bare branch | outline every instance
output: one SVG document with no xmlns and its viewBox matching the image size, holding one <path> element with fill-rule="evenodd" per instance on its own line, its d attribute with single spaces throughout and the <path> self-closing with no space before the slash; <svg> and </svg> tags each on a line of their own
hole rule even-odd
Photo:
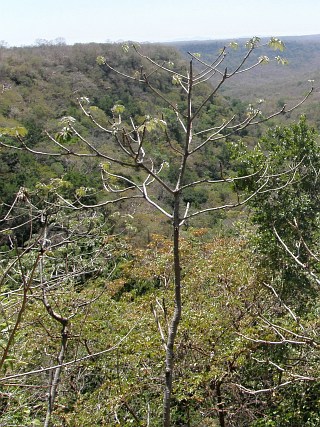
<svg viewBox="0 0 320 427">
<path fill-rule="evenodd" d="M 297 322 L 302 329 L 304 329 L 302 325 L 300 324 L 299 319 L 293 312 L 284 302 L 280 297 L 272 285 L 263 282 L 264 287 L 265 286 L 272 291 L 272 292 L 279 301 L 281 304 L 287 311 L 293 319 L 296 323 Z"/>
<path fill-rule="evenodd" d="M 273 231 L 278 240 L 282 246 L 285 250 L 295 262 L 298 265 L 304 270 L 306 270 L 307 274 L 311 276 L 316 282 L 319 286 L 320 284 L 320 280 L 316 274 L 312 271 L 309 269 L 308 265 L 305 264 L 300 261 L 298 257 L 293 254 L 293 253 L 288 247 L 282 239 L 278 233 L 276 228 L 273 225 Z"/>
<path fill-rule="evenodd" d="M 216 59 L 210 64 L 209 64 L 202 60 L 197 56 L 189 52 L 188 53 L 192 58 L 201 64 L 205 66 L 204 70 L 195 75 L 194 80 L 196 82 L 195 84 L 203 83 L 204 82 L 211 78 L 216 72 L 220 74 L 221 75 L 223 74 L 217 67 L 223 62 L 226 56 L 226 47 L 224 47 L 218 55 Z M 209 73 L 209 78 L 208 76 Z M 199 82 L 197 81 L 200 80 Z"/>
<path fill-rule="evenodd" d="M 151 309 L 157 325 L 159 333 L 160 333 L 162 343 L 165 350 L 165 351 L 167 350 L 167 346 L 166 341 L 167 341 L 164 335 L 161 324 L 158 317 L 155 307 L 151 304 Z"/>
<path fill-rule="evenodd" d="M 291 384 L 302 381 L 313 381 L 311 382 L 318 381 L 317 377 L 298 376 L 295 378 L 293 378 L 286 381 L 278 385 L 268 388 L 256 390 L 250 389 L 245 387 L 240 384 L 235 384 L 240 390 L 244 392 L 252 395 L 256 395 L 264 393 L 270 393 L 274 392 L 279 389 L 283 388 Z"/>
<path fill-rule="evenodd" d="M 116 344 L 109 348 L 98 352 L 94 353 L 75 359 L 71 361 L 60 364 L 55 365 L 26 372 L 17 374 L 10 375 L 0 378 L 0 382 L 4 382 L 12 379 L 24 377 L 31 375 L 41 374 L 41 373 L 68 366 L 73 365 L 79 362 L 100 356 L 107 353 L 111 352 L 117 349 L 129 336 L 132 332 L 137 326 L 138 324 L 143 322 L 143 318 L 140 322 L 135 323 L 133 327 L 129 330 L 127 334 L 119 340 Z"/>
<path fill-rule="evenodd" d="M 253 193 L 241 201 L 239 199 L 237 202 L 209 208 L 203 209 L 193 213 L 186 216 L 185 219 L 188 219 L 199 215 L 205 213 L 221 210 L 229 209 L 238 207 L 243 205 L 260 193 L 260 192 L 267 184 L 270 178 L 266 178 L 265 182 Z"/>
<path fill-rule="evenodd" d="M 159 205 L 151 199 L 150 198 L 148 195 L 147 190 L 145 183 L 143 183 L 143 196 L 148 202 L 149 203 L 162 213 L 167 217 L 171 219 L 174 217 L 170 214 L 164 209 Z"/>
</svg>

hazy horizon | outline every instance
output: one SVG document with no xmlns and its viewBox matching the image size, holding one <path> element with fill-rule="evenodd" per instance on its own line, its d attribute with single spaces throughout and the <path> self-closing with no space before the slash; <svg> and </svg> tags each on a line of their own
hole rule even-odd
<svg viewBox="0 0 320 427">
<path fill-rule="evenodd" d="M 229 40 L 248 40 L 254 36 L 244 36 L 208 38 L 202 37 L 186 38 L 158 41 L 144 41 L 129 39 L 128 40 L 122 39 L 116 40 L 94 41 L 76 41 L 69 43 L 63 36 L 52 39 L 38 38 L 33 43 L 27 44 L 14 45 L 10 45 L 4 40 L 0 40 L 0 46 L 8 48 L 30 47 L 34 47 L 45 44 L 52 45 L 56 45 L 61 44 L 71 46 L 78 44 L 88 44 L 95 43 L 100 44 L 117 43 L 134 42 L 144 44 L 167 44 L 200 42 L 211 42 Z M 277 35 L 277 37 L 281 39 L 298 38 L 320 38 L 320 33 L 318 34 L 286 35 Z M 258 34 L 253 37 L 258 37 L 262 39 L 274 37 L 272 34 L 268 35 L 260 35 Z"/>
<path fill-rule="evenodd" d="M 39 39 L 51 41 L 62 37 L 68 45 L 94 42 L 98 43 L 115 42 L 130 40 L 140 42 L 159 43 L 198 40 L 215 40 L 249 38 L 255 36 L 267 37 L 308 36 L 320 34 L 319 18 L 320 14 L 320 2 L 313 0 L 262 0 L 258 3 L 254 0 L 223 0 L 199 0 L 195 2 L 191 0 L 164 0 L 160 2 L 153 0 L 124 0 L 117 2 L 110 0 L 67 0 L 12 0 L 2 5 L 1 11 L 3 19 L 0 31 L 0 40 L 11 46 L 33 46 Z"/>
</svg>

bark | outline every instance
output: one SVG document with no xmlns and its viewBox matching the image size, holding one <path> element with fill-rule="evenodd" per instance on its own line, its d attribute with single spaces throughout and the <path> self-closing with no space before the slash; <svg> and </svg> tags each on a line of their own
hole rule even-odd
<svg viewBox="0 0 320 427">
<path fill-rule="evenodd" d="M 67 348 L 69 319 L 61 315 L 54 310 L 51 305 L 48 299 L 45 286 L 42 283 L 42 301 L 46 310 L 50 317 L 60 324 L 62 326 L 61 333 L 60 349 L 57 358 L 57 366 L 54 371 L 51 371 L 49 388 L 48 399 L 48 403 L 46 416 L 44 424 L 44 427 L 49 427 L 51 423 L 51 418 L 57 393 L 58 387 L 60 380 L 62 369 L 62 365 L 64 361 Z M 43 260 L 41 260 L 41 269 L 41 273 L 43 270 Z"/>
<path fill-rule="evenodd" d="M 165 363 L 166 367 L 165 376 L 165 386 L 163 406 L 163 427 L 170 427 L 171 409 L 171 399 L 173 378 L 174 360 L 174 345 L 177 332 L 181 317 L 181 311 L 182 307 L 181 300 L 181 274 L 180 251 L 180 245 L 179 240 L 181 223 L 180 214 L 181 187 L 184 178 L 190 146 L 192 141 L 192 100 L 193 78 L 193 65 L 191 60 L 190 63 L 188 81 L 188 109 L 186 127 L 186 134 L 184 150 L 180 167 L 180 170 L 174 194 L 173 223 L 173 242 L 174 264 L 175 291 L 174 300 L 174 312 L 169 327 Z"/>
<path fill-rule="evenodd" d="M 177 192 L 175 196 L 174 217 L 173 247 L 174 249 L 174 266 L 175 288 L 175 303 L 174 312 L 169 327 L 166 352 L 165 366 L 165 385 L 163 407 L 163 427 L 170 427 L 170 416 L 173 375 L 174 361 L 174 345 L 177 332 L 181 317 L 181 274 L 180 255 L 179 240 L 180 230 L 179 221 L 180 223 L 179 214 L 179 204 L 180 196 Z"/>
<path fill-rule="evenodd" d="M 21 260 L 21 256 L 22 255 L 18 254 L 18 260 L 21 272 L 21 275 L 23 283 L 23 295 L 20 309 L 19 309 L 17 317 L 14 326 L 10 332 L 8 340 L 0 360 L 0 371 L 1 371 L 6 360 L 8 356 L 10 348 L 14 341 L 15 336 L 22 321 L 23 315 L 27 307 L 27 299 L 28 293 L 32 285 L 33 281 L 34 274 L 40 260 L 40 253 L 37 257 L 32 269 L 29 279 L 27 281 L 23 271 Z"/>
<path fill-rule="evenodd" d="M 63 364 L 67 347 L 68 335 L 68 323 L 67 319 L 63 319 L 62 325 L 61 336 L 61 342 L 60 351 L 57 360 L 59 366 L 57 367 L 50 377 L 51 381 L 48 398 L 48 404 L 45 422 L 44 423 L 44 427 L 49 427 L 52 414 L 57 393 L 58 385 L 59 385 L 62 368 L 61 364 Z"/>
<path fill-rule="evenodd" d="M 216 383 L 217 402 L 218 411 L 219 419 L 219 423 L 220 427 L 225 427 L 225 417 L 223 403 L 221 392 L 221 383 L 220 381 Z"/>
</svg>

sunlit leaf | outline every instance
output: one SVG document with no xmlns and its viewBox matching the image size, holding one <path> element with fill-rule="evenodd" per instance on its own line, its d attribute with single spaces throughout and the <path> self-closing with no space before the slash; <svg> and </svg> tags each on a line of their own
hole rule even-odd
<svg viewBox="0 0 320 427">
<path fill-rule="evenodd" d="M 8 127 L 0 127 L 0 136 L 2 135 L 11 136 L 13 137 L 18 136 L 22 137 L 26 136 L 28 132 L 26 128 L 22 126 L 18 126 L 10 128 Z"/>
<path fill-rule="evenodd" d="M 278 63 L 278 64 L 282 65 L 286 65 L 288 64 L 288 60 L 279 56 L 276 56 L 275 59 Z"/>
<path fill-rule="evenodd" d="M 96 63 L 99 65 L 104 65 L 106 62 L 106 58 L 102 56 L 98 56 L 96 59 Z"/>
<path fill-rule="evenodd" d="M 175 85 L 177 85 L 181 84 L 181 77 L 177 75 L 174 75 L 172 79 L 172 83 Z"/>
<path fill-rule="evenodd" d="M 50 250 L 47 250 L 45 254 L 46 254 L 46 257 L 53 258 L 55 258 L 54 252 Z"/>
<path fill-rule="evenodd" d="M 73 117 L 71 116 L 65 116 L 63 117 L 59 120 L 62 124 L 64 124 L 75 123 L 76 121 L 77 120 Z"/>
<path fill-rule="evenodd" d="M 275 50 L 278 50 L 283 51 L 285 49 L 285 45 L 280 39 L 272 37 L 267 45 L 271 48 Z"/>
<path fill-rule="evenodd" d="M 159 129 L 163 131 L 166 128 L 167 124 L 164 120 L 156 118 L 152 118 L 147 116 L 147 119 L 144 124 L 139 127 L 139 131 L 143 131 L 144 129 L 150 132 L 154 130 Z"/>
<path fill-rule="evenodd" d="M 22 136 L 26 136 L 28 132 L 26 128 L 21 126 L 15 128 L 16 134 L 19 134 L 17 135 L 24 137 Z"/>
<path fill-rule="evenodd" d="M 129 51 L 130 47 L 128 43 L 124 43 L 122 46 L 122 49 L 124 53 L 127 53 Z"/>
<path fill-rule="evenodd" d="M 87 103 L 88 105 L 90 102 L 90 101 L 88 97 L 80 97 L 80 101 L 83 102 Z"/>
<path fill-rule="evenodd" d="M 269 57 L 264 55 L 265 56 L 260 56 L 259 59 L 259 63 L 262 64 L 266 64 L 270 62 L 270 61 Z"/>
<path fill-rule="evenodd" d="M 60 131 L 56 133 L 55 137 L 58 142 L 68 142 L 72 139 L 73 133 L 72 129 L 70 127 L 66 126 Z"/>
<path fill-rule="evenodd" d="M 119 104 L 115 104 L 112 108 L 111 110 L 114 115 L 118 115 L 122 114 L 125 110 L 125 107 L 123 105 Z"/>
<path fill-rule="evenodd" d="M 258 37 L 254 37 L 252 38 L 246 42 L 245 47 L 249 49 L 252 49 L 258 46 L 260 42 L 260 38 Z"/>
<path fill-rule="evenodd" d="M 103 171 L 108 172 L 110 169 L 110 165 L 111 167 L 110 163 L 100 163 L 99 167 L 100 165 L 100 167 Z"/>
<path fill-rule="evenodd" d="M 235 50 L 237 50 L 239 46 L 237 42 L 230 42 L 229 45 L 229 47 Z"/>
</svg>

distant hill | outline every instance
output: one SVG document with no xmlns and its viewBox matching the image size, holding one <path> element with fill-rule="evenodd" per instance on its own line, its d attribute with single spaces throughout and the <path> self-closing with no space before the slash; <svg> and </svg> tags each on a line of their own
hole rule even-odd
<svg viewBox="0 0 320 427">
<path fill-rule="evenodd" d="M 152 65 L 135 53 L 134 49 L 128 49 L 118 44 L 96 44 L 92 43 L 71 46 L 59 45 L 47 45 L 19 48 L 0 48 L 0 129 L 21 128 L 27 132 L 24 137 L 24 143 L 35 151 L 46 152 L 54 150 L 45 130 L 52 135 L 59 135 L 70 117 L 80 134 L 86 136 L 96 147 L 108 147 L 109 153 L 113 153 L 117 148 L 111 135 L 98 128 L 82 113 L 77 101 L 78 97 L 84 97 L 92 103 L 86 106 L 99 123 L 106 127 L 111 128 L 113 121 L 113 106 L 123 106 L 122 120 L 129 123 L 131 118 L 140 126 L 149 116 L 164 119 L 175 144 L 183 143 L 185 137 L 182 129 L 177 123 L 177 118 L 164 99 L 145 86 L 111 71 L 107 67 L 103 69 L 97 65 L 97 57 L 104 56 L 122 73 L 133 76 L 140 72 L 142 64 L 157 90 L 172 103 L 184 105 L 184 93 L 179 86 L 174 84 L 171 73 L 159 72 L 155 73 Z M 96 192 L 96 197 L 105 197 L 105 193 L 101 186 L 100 170 L 98 166 L 99 159 L 89 157 L 82 161 L 75 157 L 66 156 L 50 157 L 15 151 L 0 147 L 0 174 L 2 181 L 0 188 L 0 215 L 2 203 L 11 203 L 20 187 L 34 188 L 37 182 L 48 182 L 53 178 L 62 177 L 72 184 L 73 188 L 83 187 L 101 189 L 101 193 Z M 204 163 L 212 180 L 221 177 L 220 163 L 223 159 L 227 163 L 227 155 L 221 143 L 194 157 L 194 163 L 190 165 L 190 172 L 195 180 L 202 178 Z M 216 96 L 212 110 L 209 102 L 197 119 L 203 123 L 202 128 L 211 128 L 216 124 L 235 114 L 242 117 L 247 111 L 240 106 L 233 112 L 231 102 L 227 102 L 222 96 Z M 142 46 L 145 55 L 149 55 L 158 62 L 165 63 L 169 60 L 176 72 L 186 72 L 187 64 L 176 49 L 170 46 L 162 46 L 155 44 L 146 44 Z M 166 144 L 158 144 L 159 135 L 155 134 L 153 141 L 158 163 L 164 160 L 173 165 L 176 160 L 171 158 Z M 226 196 L 222 192 L 215 194 L 200 193 L 195 195 L 191 189 L 186 196 L 186 200 L 207 200 L 211 197 L 218 201 Z M 212 90 L 207 83 L 198 90 L 198 96 L 206 98 Z M 168 182 L 174 181 L 175 166 L 166 170 Z M 73 150 L 76 144 L 81 145 L 80 139 L 75 138 L 68 142 Z M 10 136 L 1 136 L 2 141 L 12 144 Z M 125 170 L 125 173 L 129 180 L 131 171 Z M 86 151 L 87 147 L 82 146 L 81 150 Z"/>
<path fill-rule="evenodd" d="M 164 114 L 177 143 L 182 140 L 181 130 L 177 129 L 176 118 L 163 100 L 144 87 L 131 82 L 107 70 L 103 72 L 96 63 L 97 56 L 105 56 L 123 72 L 132 75 L 140 70 L 141 61 L 132 50 L 126 52 L 117 44 L 92 44 L 62 45 L 53 46 L 43 45 L 35 47 L 13 48 L 0 47 L 0 127 L 25 127 L 28 132 L 24 139 L 29 146 L 46 151 L 48 143 L 47 130 L 53 134 L 62 128 L 59 121 L 64 115 L 76 118 L 79 131 L 91 136 L 96 144 L 105 144 L 108 138 L 92 127 L 89 120 L 80 112 L 77 98 L 83 96 L 89 97 L 94 109 L 94 114 L 106 122 L 112 119 L 112 107 L 119 103 L 125 106 L 124 118 L 133 117 L 141 124 L 146 114 L 155 115 Z M 203 127 L 209 127 L 235 114 L 245 118 L 247 104 L 265 98 L 270 109 L 279 109 L 286 101 L 291 106 L 304 96 L 310 86 L 309 79 L 315 79 L 315 86 L 320 86 L 320 35 L 312 36 L 283 38 L 287 48 L 282 54 L 290 61 L 288 67 L 272 64 L 264 65 L 227 82 L 220 93 L 224 96 L 215 97 L 213 110 L 209 103 L 198 119 L 203 121 Z M 86 168 L 75 159 L 67 158 L 56 159 L 43 157 L 36 158 L 22 153 L 13 153 L 0 148 L 0 173 L 2 180 L 0 191 L 0 201 L 10 201 L 20 186 L 32 187 L 36 182 L 63 175 L 76 186 L 94 187 L 100 184 L 98 169 L 89 161 Z M 170 59 L 176 70 L 186 70 L 187 52 L 199 52 L 203 61 L 211 61 L 222 47 L 229 44 L 231 40 L 221 41 L 195 41 L 161 45 L 147 43 L 143 47 L 144 51 L 160 62 Z M 204 162 L 210 159 L 211 179 L 220 175 L 219 162 L 226 159 L 222 147 L 216 146 L 210 156 L 206 152 L 204 160 L 201 154 L 191 169 L 200 178 Z M 180 103 L 182 95 L 172 81 L 172 75 L 160 74 L 153 74 L 155 86 L 174 103 Z M 320 130 L 320 108 L 318 93 L 291 117 L 305 113 Z M 245 39 L 240 39 L 238 50 L 231 50 L 224 65 L 231 69 L 238 63 L 245 53 Z M 268 49 L 258 53 L 272 57 L 280 53 Z M 211 92 L 211 88 L 207 85 L 199 95 Z M 249 132 L 248 138 L 258 136 Z M 164 153 L 159 151 L 159 157 L 163 157 Z"/>
<path fill-rule="evenodd" d="M 257 56 L 266 55 L 272 59 L 279 54 L 288 60 L 288 65 L 284 66 L 273 63 L 262 65 L 248 73 L 242 74 L 239 78 L 230 80 L 223 88 L 222 93 L 232 98 L 238 98 L 246 102 L 252 103 L 261 98 L 269 102 L 271 107 L 285 103 L 283 102 L 293 103 L 301 99 L 310 86 L 309 80 L 314 80 L 315 87 L 320 87 L 320 35 L 309 35 L 303 36 L 284 37 L 280 39 L 285 43 L 286 49 L 282 52 L 265 49 L 259 51 Z M 212 60 L 223 46 L 228 46 L 231 40 L 212 40 L 214 41 L 193 41 L 172 43 L 178 49 L 184 57 L 188 57 L 188 52 L 199 53 L 204 61 Z M 313 97 L 299 110 L 299 114 L 304 111 L 312 121 L 320 128 L 320 121 L 319 94 L 316 89 Z M 231 69 L 237 64 L 246 52 L 245 45 L 247 39 L 232 40 L 239 44 L 239 49 L 231 51 L 224 64 Z M 262 43 L 269 39 L 262 39 Z"/>
</svg>

